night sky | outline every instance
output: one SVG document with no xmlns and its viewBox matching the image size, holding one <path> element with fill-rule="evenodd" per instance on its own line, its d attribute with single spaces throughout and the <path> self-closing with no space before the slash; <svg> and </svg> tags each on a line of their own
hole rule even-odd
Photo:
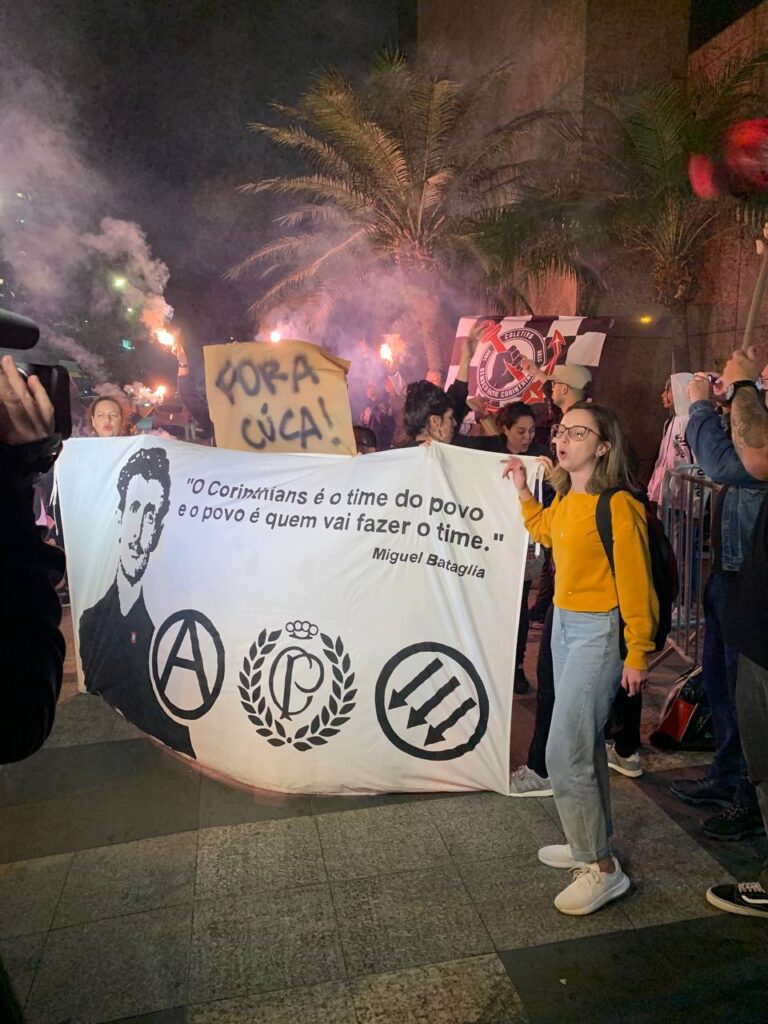
<svg viewBox="0 0 768 1024">
<path fill-rule="evenodd" d="M 362 77 L 375 54 L 386 46 L 414 50 L 416 0 L 32 0 L 1 5 L 0 34 L 3 48 L 36 72 L 41 72 L 73 105 L 75 142 L 109 186 L 96 214 L 135 220 L 146 232 L 154 254 L 168 264 L 172 276 L 166 293 L 186 338 L 194 343 L 251 335 L 252 325 L 245 313 L 259 286 L 253 282 L 234 285 L 222 282 L 222 274 L 276 230 L 271 222 L 279 206 L 275 198 L 239 196 L 234 188 L 245 181 L 295 170 L 281 153 L 246 129 L 248 121 L 277 119 L 267 106 L 271 100 L 293 103 L 320 67 L 337 67 L 354 78 Z M 691 44 L 698 44 L 755 4 L 756 0 L 692 0 Z"/>
<path fill-rule="evenodd" d="M 172 274 L 166 294 L 187 339 L 198 343 L 230 336 L 249 336 L 245 312 L 255 286 L 226 285 L 220 275 L 261 242 L 275 213 L 274 199 L 239 196 L 234 189 L 241 182 L 292 170 L 282 154 L 247 129 L 248 121 L 275 120 L 269 101 L 294 102 L 320 67 L 336 67 L 357 79 L 382 47 L 403 44 L 403 26 L 412 32 L 414 5 L 398 0 L 120 0 L 35 0 L 28 4 L 4 5 L 0 26 L 2 42 L 31 68 L 41 71 L 75 102 L 77 140 L 110 187 L 111 197 L 103 213 L 138 222 L 147 233 L 154 255 L 166 261 Z"/>
</svg>

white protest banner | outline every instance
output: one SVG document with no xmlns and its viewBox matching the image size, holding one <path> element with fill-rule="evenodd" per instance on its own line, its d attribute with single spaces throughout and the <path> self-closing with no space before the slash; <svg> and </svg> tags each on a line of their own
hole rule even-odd
<svg viewBox="0 0 768 1024">
<path fill-rule="evenodd" d="M 513 484 L 502 479 L 500 456 L 437 444 L 358 457 L 243 454 L 147 437 L 68 440 L 58 468 L 80 682 L 102 696 L 147 733 L 208 767 L 251 785 L 285 792 L 351 792 L 486 789 L 507 792 L 516 631 L 528 539 Z"/>
<path fill-rule="evenodd" d="M 470 395 L 478 395 L 497 405 L 504 405 L 514 401 L 522 401 L 532 404 L 545 401 L 543 385 L 521 369 L 522 358 L 528 359 L 539 369 L 548 374 L 552 372 L 555 365 L 564 363 L 598 366 L 606 334 L 613 324 L 613 319 L 604 317 L 552 316 L 510 317 L 483 316 L 479 317 L 462 317 L 459 322 L 445 387 L 455 380 L 461 354 L 460 338 L 467 336 L 474 326 L 481 324 L 480 341 L 471 360 L 468 383 Z"/>
<path fill-rule="evenodd" d="M 324 453 L 354 455 L 356 451 L 346 380 L 349 362 L 305 341 L 282 341 L 276 344 L 249 342 L 204 347 L 206 393 L 218 447 L 242 451 Z"/>
</svg>

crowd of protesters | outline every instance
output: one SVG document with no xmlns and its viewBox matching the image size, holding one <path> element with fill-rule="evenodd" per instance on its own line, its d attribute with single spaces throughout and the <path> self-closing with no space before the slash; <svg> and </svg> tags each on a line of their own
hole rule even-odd
<svg viewBox="0 0 768 1024">
<path fill-rule="evenodd" d="M 693 459 L 718 486 L 712 533 L 712 569 L 706 584 L 706 621 L 703 674 L 712 712 L 716 746 L 713 761 L 703 778 L 677 781 L 671 790 L 680 800 L 720 808 L 703 826 L 713 838 L 737 839 L 763 831 L 768 819 L 768 599 L 768 417 L 755 353 L 733 355 L 713 390 L 712 374 L 697 374 L 687 387 L 691 406 L 686 424 L 672 412 L 670 381 L 661 397 L 670 413 L 649 494 L 638 481 L 636 457 L 615 413 L 587 397 L 591 376 L 586 366 L 557 365 L 546 376 L 530 363 L 522 368 L 548 383 L 551 415 L 548 445 L 530 406 L 517 402 L 495 411 L 469 393 L 469 368 L 478 337 L 462 339 L 460 364 L 447 390 L 431 379 L 404 385 L 397 375 L 370 385 L 355 436 L 359 453 L 369 455 L 384 448 L 444 443 L 505 455 L 504 474 L 512 482 L 530 537 L 547 551 L 534 570 L 526 573 L 514 671 L 514 691 L 524 694 L 530 687 L 523 668 L 528 628 L 528 596 L 537 577 L 546 609 L 536 672 L 536 720 L 527 763 L 511 771 L 512 797 L 554 797 L 566 842 L 539 850 L 539 859 L 550 867 L 573 870 L 573 877 L 554 903 L 564 914 L 587 915 L 626 892 L 631 883 L 611 849 L 612 822 L 609 769 L 634 778 L 642 774 L 639 749 L 641 698 L 660 615 L 652 573 L 648 521 L 660 499 L 665 472 Z M 6 367 L 0 381 L 0 399 L 6 409 L 21 397 L 29 420 L 15 439 L 7 428 L 0 440 L 0 455 L 12 449 L 15 460 L 50 436 L 50 420 L 37 410 L 42 399 Z M 716 907 L 738 914 L 768 917 L 768 873 L 758 881 L 711 888 L 706 896 Z M 126 436 L 136 427 L 121 396 L 98 396 L 85 415 L 86 432 L 98 438 Z M 51 636 L 55 676 L 48 679 L 40 720 L 0 760 L 13 760 L 40 746 L 48 732 L 61 676 L 60 644 Z M 213 434 L 204 398 L 194 385 L 186 354 L 177 342 L 178 394 L 206 438 Z M 544 466 L 547 485 L 534 497 L 521 456 L 536 456 Z M 610 552 L 596 524 L 602 494 L 608 503 L 613 541 Z M 49 616 L 48 633 L 55 633 L 55 616 Z"/>
</svg>

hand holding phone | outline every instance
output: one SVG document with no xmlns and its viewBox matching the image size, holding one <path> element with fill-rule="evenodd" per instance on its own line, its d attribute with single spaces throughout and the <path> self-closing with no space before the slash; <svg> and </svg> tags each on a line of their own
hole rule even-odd
<svg viewBox="0 0 768 1024">
<path fill-rule="evenodd" d="M 44 439 L 54 434 L 54 407 L 40 379 L 33 374 L 26 381 L 15 365 L 11 356 L 7 355 L 0 360 L 0 442 L 10 445 L 20 445 Z"/>
</svg>

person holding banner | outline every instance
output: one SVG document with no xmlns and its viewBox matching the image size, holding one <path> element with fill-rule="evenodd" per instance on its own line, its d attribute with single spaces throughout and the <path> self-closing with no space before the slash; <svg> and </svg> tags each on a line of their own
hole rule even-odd
<svg viewBox="0 0 768 1024">
<path fill-rule="evenodd" d="M 469 370 L 471 359 L 479 341 L 479 328 L 475 327 L 461 341 L 461 359 L 455 380 L 446 391 L 428 379 L 412 382 L 407 388 L 403 413 L 403 427 L 408 440 L 397 447 L 408 447 L 434 440 L 444 443 L 454 443 L 458 435 L 460 425 L 469 411 L 467 402 Z"/>
<path fill-rule="evenodd" d="M 549 449 L 535 441 L 536 425 L 531 406 L 523 402 L 513 402 L 502 407 L 494 418 L 498 433 L 492 437 L 458 437 L 455 442 L 462 446 L 490 452 L 498 452 L 510 455 L 525 455 L 535 457 L 549 457 Z M 518 628 L 517 651 L 514 684 L 514 692 L 518 695 L 529 693 L 530 685 L 524 673 L 524 663 L 529 627 L 529 612 L 528 601 L 531 587 L 540 569 L 543 556 L 536 558 L 529 557 L 524 583 Z M 544 484 L 544 505 L 550 505 L 553 497 L 551 488 Z M 533 554 L 534 546 L 530 545 L 529 556 Z"/>
<path fill-rule="evenodd" d="M 609 847 L 612 829 L 609 780 L 604 731 L 616 694 L 621 686 L 631 695 L 640 692 L 647 677 L 647 653 L 652 652 L 659 606 L 653 586 L 645 508 L 631 493 L 633 487 L 620 425 L 613 413 L 596 404 L 580 403 L 570 408 L 553 432 L 559 464 L 549 478 L 558 495 L 547 510 L 531 495 L 523 462 L 513 456 L 507 463 L 503 475 L 511 477 L 519 493 L 525 523 L 533 540 L 552 547 L 557 566 L 552 641 L 555 688 L 555 701 L 546 756 L 550 780 L 567 843 L 541 848 L 538 859 L 550 866 L 575 870 L 572 882 L 555 898 L 555 908 L 568 915 L 586 915 L 626 892 L 631 883 Z M 610 498 L 615 560 L 614 577 L 597 528 L 596 513 L 600 492 L 616 489 Z M 622 620 L 627 653 L 622 664 L 619 639 Z"/>
<path fill-rule="evenodd" d="M 102 438 L 127 436 L 130 432 L 128 424 L 128 418 L 126 410 L 120 399 L 112 395 L 104 395 L 94 400 L 90 406 L 87 414 L 89 423 L 94 436 Z"/>
</svg>

